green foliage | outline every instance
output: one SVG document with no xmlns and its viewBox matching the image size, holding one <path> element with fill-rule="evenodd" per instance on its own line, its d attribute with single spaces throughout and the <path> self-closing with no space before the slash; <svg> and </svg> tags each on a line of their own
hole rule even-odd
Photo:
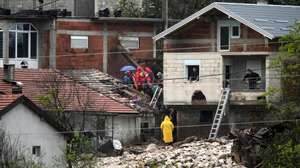
<svg viewBox="0 0 300 168">
<path fill-rule="evenodd" d="M 66 160 L 70 168 L 72 167 L 81 168 L 92 168 L 94 167 L 96 163 L 96 159 L 94 155 L 90 153 L 92 146 L 92 144 L 91 139 L 81 133 L 75 133 L 71 140 L 67 146 L 66 151 Z"/>
<path fill-rule="evenodd" d="M 161 18 L 162 12 L 162 1 L 160 0 L 143 0 L 142 8 L 143 10 L 142 9 L 143 13 L 142 11 L 142 17 L 149 18 Z"/>
<path fill-rule="evenodd" d="M 280 90 L 283 96 L 284 103 L 280 109 L 278 110 L 280 114 L 287 114 L 288 117 L 293 113 L 299 112 L 300 94 L 300 24 L 296 23 L 295 25 L 288 35 L 284 36 L 280 39 L 281 45 L 278 56 L 272 63 L 271 67 L 281 67 L 280 72 L 282 76 L 282 87 Z"/>
<path fill-rule="evenodd" d="M 279 135 L 274 138 L 273 142 L 268 145 L 267 149 L 263 151 L 262 155 L 264 159 L 262 163 L 263 167 L 266 168 L 296 168 L 300 167 L 300 134 L 299 125 L 298 127 L 284 135 Z"/>
<path fill-rule="evenodd" d="M 16 139 L 13 139 L 8 135 L 6 133 L 1 127 L 0 130 L 0 167 L 3 168 L 44 168 L 44 164 L 39 160 L 33 159 L 31 155 L 29 155 L 25 152 L 23 147 L 21 143 Z"/>
<path fill-rule="evenodd" d="M 142 15 L 142 10 L 135 1 L 136 0 L 119 0 L 118 5 L 119 8 L 122 12 L 122 16 L 127 17 L 141 17 Z"/>
<path fill-rule="evenodd" d="M 284 36 L 280 39 L 281 45 L 278 56 L 272 63 L 271 67 L 275 67 L 280 68 L 280 72 L 282 76 L 281 80 L 282 86 L 281 88 L 270 88 L 269 95 L 275 94 L 279 92 L 282 93 L 283 99 L 282 104 L 277 104 L 273 107 L 272 111 L 276 113 L 279 117 L 285 119 L 289 119 L 294 118 L 296 114 L 300 112 L 300 45 L 300 24 L 296 23 L 295 25 L 288 35 Z M 262 153 L 263 162 L 263 167 L 267 168 L 271 168 L 300 167 L 300 126 L 296 126 L 292 131 L 285 133 L 285 135 L 279 135 L 274 138 L 273 141 L 268 144 L 266 149 Z"/>
</svg>

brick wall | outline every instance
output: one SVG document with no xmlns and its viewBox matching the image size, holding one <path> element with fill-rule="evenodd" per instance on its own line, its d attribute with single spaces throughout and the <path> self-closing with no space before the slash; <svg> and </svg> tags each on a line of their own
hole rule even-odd
<svg viewBox="0 0 300 168">
<path fill-rule="evenodd" d="M 217 20 L 208 22 L 204 21 L 196 20 L 190 23 L 189 23 L 178 30 L 170 34 L 167 38 L 164 43 L 164 48 L 166 52 L 172 52 L 175 50 L 179 52 L 209 52 L 207 51 L 216 52 L 217 50 L 217 32 L 218 34 L 217 27 Z M 230 52 L 255 52 L 276 51 L 278 50 L 278 46 L 271 44 L 266 43 L 264 36 L 252 29 L 242 24 L 240 26 L 240 38 L 230 38 Z"/>
<path fill-rule="evenodd" d="M 43 39 L 42 37 L 43 41 L 42 43 L 43 53 L 41 53 L 41 68 L 45 68 L 49 67 L 49 63 L 50 49 L 50 32 L 48 31 L 46 31 L 42 33 Z"/>
<path fill-rule="evenodd" d="M 81 69 L 85 69 L 96 68 L 102 70 L 103 60 L 103 23 L 98 23 L 87 20 L 79 21 L 75 20 L 61 19 L 56 24 L 58 33 L 57 38 L 57 68 L 62 69 L 68 69 L 72 68 Z M 152 23 L 136 22 L 124 22 L 120 23 L 111 22 L 107 22 L 108 40 L 108 72 L 116 77 L 120 77 L 123 74 L 120 74 L 119 69 L 123 66 L 128 64 L 128 62 L 121 54 L 115 53 L 118 52 L 119 36 L 130 36 L 139 37 L 139 49 L 131 50 L 133 59 L 140 61 L 153 60 L 153 42 L 152 38 L 153 36 L 154 26 Z M 89 35 L 89 49 L 70 49 L 70 35 Z M 70 55 L 68 56 L 59 56 L 61 55 Z"/>
<path fill-rule="evenodd" d="M 89 36 L 88 45 L 89 49 L 72 49 L 70 45 L 70 35 L 63 35 L 59 34 L 56 41 L 57 47 L 56 53 L 57 55 L 57 68 L 60 69 L 102 69 L 102 38 L 99 36 Z"/>
</svg>

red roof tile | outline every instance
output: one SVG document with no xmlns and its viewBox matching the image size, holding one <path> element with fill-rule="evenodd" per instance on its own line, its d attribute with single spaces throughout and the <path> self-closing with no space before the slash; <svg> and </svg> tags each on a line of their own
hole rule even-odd
<svg viewBox="0 0 300 168">
<path fill-rule="evenodd" d="M 0 110 L 2 110 L 12 103 L 16 100 L 21 96 L 20 94 L 16 94 L 12 95 L 13 94 L 9 94 L 7 95 L 0 95 Z"/>
<path fill-rule="evenodd" d="M 58 71 L 47 69 L 40 69 L 36 70 L 30 69 L 15 69 L 15 81 L 22 82 L 23 84 L 23 94 L 30 99 L 36 104 L 42 108 L 47 109 L 40 101 L 40 97 L 45 95 L 49 92 L 49 88 L 54 87 L 56 88 L 59 87 L 59 92 L 58 96 L 64 109 L 70 111 L 77 111 L 75 112 L 83 111 L 98 112 L 121 113 L 138 113 L 134 109 L 118 102 L 93 90 L 86 87 L 64 76 Z M 11 95 L 12 84 L 0 80 L 0 93 L 5 94 Z M 2 103 L 4 107 L 14 96 L 5 100 L 0 100 L 0 109 L 1 107 Z M 0 69 L 0 79 L 3 79 L 3 69 Z"/>
</svg>

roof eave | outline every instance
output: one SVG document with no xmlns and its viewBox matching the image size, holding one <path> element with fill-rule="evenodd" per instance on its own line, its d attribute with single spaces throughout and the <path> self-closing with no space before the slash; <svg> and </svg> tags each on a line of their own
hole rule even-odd
<svg viewBox="0 0 300 168">
<path fill-rule="evenodd" d="M 153 40 L 156 41 L 162 38 L 176 30 L 181 27 L 193 20 L 205 13 L 209 11 L 214 8 L 215 8 L 216 4 L 217 3 L 213 3 L 211 4 L 197 12 L 193 14 L 185 19 L 184 19 L 176 24 L 167 29 L 153 37 Z"/>
<path fill-rule="evenodd" d="M 176 30 L 190 22 L 199 17 L 205 13 L 213 9 L 216 9 L 231 17 L 248 26 L 261 34 L 266 37 L 270 39 L 274 39 L 275 37 L 275 36 L 264 30 L 260 28 L 254 24 L 250 22 L 249 22 L 241 17 L 229 11 L 218 3 L 213 3 L 208 6 L 195 13 L 178 23 L 164 31 L 153 37 L 153 40 L 156 41 L 175 31 Z"/>
</svg>

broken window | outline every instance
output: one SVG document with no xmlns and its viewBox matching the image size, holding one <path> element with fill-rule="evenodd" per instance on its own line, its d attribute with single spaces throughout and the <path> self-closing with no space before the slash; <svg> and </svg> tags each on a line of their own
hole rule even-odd
<svg viewBox="0 0 300 168">
<path fill-rule="evenodd" d="M 199 65 L 187 65 L 187 71 L 188 75 L 187 73 L 188 80 L 193 81 L 199 81 Z"/>
<path fill-rule="evenodd" d="M 33 155 L 38 157 L 41 156 L 41 146 L 33 146 L 32 149 L 32 153 Z"/>
</svg>

